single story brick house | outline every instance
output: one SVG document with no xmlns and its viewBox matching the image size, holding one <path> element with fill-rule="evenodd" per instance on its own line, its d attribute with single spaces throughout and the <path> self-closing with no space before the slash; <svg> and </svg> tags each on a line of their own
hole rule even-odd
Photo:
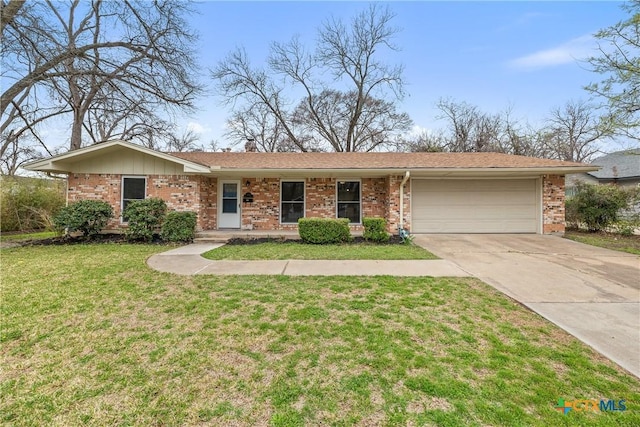
<svg viewBox="0 0 640 427">
<path fill-rule="evenodd" d="M 350 218 L 352 230 L 361 230 L 362 217 L 384 217 L 392 234 L 402 227 L 414 233 L 564 233 L 564 195 L 565 174 L 593 171 L 598 167 L 577 163 L 493 153 L 319 153 L 197 152 L 164 153 L 123 141 L 113 140 L 27 164 L 26 170 L 68 174 L 67 202 L 85 199 L 106 200 L 113 206 L 116 217 L 108 226 L 113 229 L 126 227 L 121 215 L 123 207 L 131 200 L 158 197 L 164 199 L 171 210 L 197 212 L 198 230 L 236 229 L 249 230 L 295 230 L 301 217 Z"/>
</svg>

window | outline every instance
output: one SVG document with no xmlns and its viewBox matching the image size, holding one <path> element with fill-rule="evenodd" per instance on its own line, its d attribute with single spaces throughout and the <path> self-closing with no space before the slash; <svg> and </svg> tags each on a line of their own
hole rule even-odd
<svg viewBox="0 0 640 427">
<path fill-rule="evenodd" d="M 361 223 L 360 215 L 361 211 L 360 196 L 360 181 L 338 181 L 337 190 L 337 218 L 348 218 L 351 223 Z"/>
<path fill-rule="evenodd" d="M 297 223 L 298 219 L 304 217 L 304 191 L 305 183 L 301 181 L 283 181 L 281 184 L 281 223 Z"/>
<path fill-rule="evenodd" d="M 125 209 L 130 202 L 136 200 L 144 200 L 146 195 L 146 178 L 142 177 L 124 177 L 122 183 L 122 210 L 123 214 L 122 221 L 127 223 L 128 219 L 124 215 Z"/>
<path fill-rule="evenodd" d="M 237 213 L 238 203 L 238 198 L 237 192 L 238 183 L 223 183 L 222 202 L 222 213 Z"/>
</svg>

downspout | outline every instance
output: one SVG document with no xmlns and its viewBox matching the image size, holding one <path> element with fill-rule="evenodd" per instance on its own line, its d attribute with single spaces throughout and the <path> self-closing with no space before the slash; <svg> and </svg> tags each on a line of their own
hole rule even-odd
<svg viewBox="0 0 640 427">
<path fill-rule="evenodd" d="M 404 187 L 406 183 L 410 177 L 410 172 L 406 171 L 403 179 L 400 185 L 400 209 L 399 230 L 399 234 L 403 229 L 404 231 Z"/>
</svg>

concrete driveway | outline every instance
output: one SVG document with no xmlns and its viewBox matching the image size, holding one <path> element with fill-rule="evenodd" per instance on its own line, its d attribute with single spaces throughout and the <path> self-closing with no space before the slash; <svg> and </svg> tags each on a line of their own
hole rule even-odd
<svg viewBox="0 0 640 427">
<path fill-rule="evenodd" d="M 443 259 L 452 261 L 464 270 L 525 305 L 578 338 L 640 378 L 640 257 L 633 255 L 586 245 L 555 236 L 531 235 L 416 235 L 414 242 L 422 246 Z"/>
</svg>

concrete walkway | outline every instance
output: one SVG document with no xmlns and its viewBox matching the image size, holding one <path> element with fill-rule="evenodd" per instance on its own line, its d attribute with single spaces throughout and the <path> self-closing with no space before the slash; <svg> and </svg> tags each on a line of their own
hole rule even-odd
<svg viewBox="0 0 640 427">
<path fill-rule="evenodd" d="M 640 378 L 640 256 L 590 246 L 554 236 L 530 235 L 418 235 L 414 241 L 438 256 L 456 263 L 462 269 L 520 302 L 573 335 Z"/>
<path fill-rule="evenodd" d="M 216 261 L 203 258 L 201 254 L 210 250 L 220 247 L 222 243 L 196 243 L 151 256 L 147 261 L 148 266 L 158 271 L 186 275 L 216 274 L 221 275 L 278 275 L 301 276 L 357 275 L 427 276 L 438 277 L 464 277 L 469 275 L 452 262 L 444 260 L 285 260 L 263 261 Z"/>
</svg>

